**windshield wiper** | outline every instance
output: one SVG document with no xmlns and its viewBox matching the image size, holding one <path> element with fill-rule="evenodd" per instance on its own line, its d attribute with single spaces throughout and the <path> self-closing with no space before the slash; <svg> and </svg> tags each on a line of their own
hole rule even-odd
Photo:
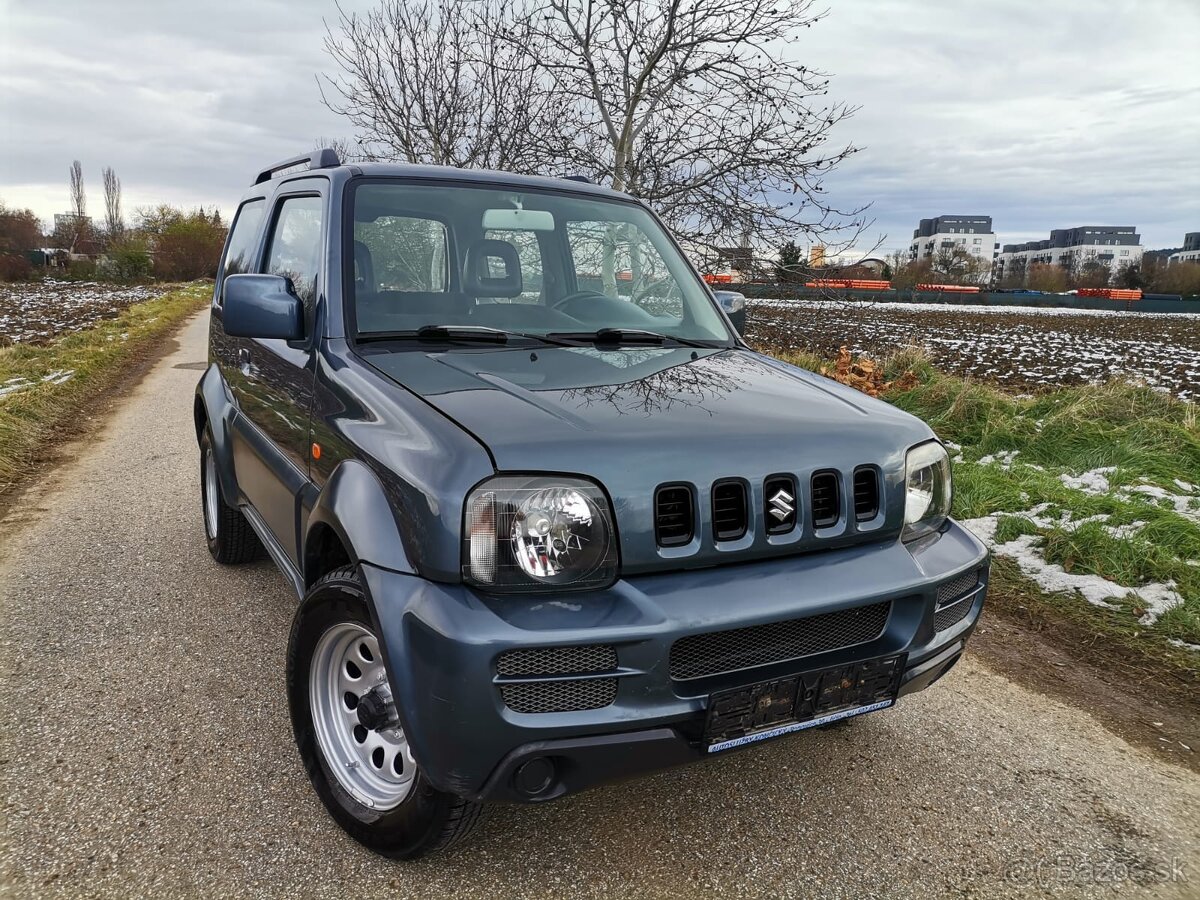
<svg viewBox="0 0 1200 900">
<path fill-rule="evenodd" d="M 501 329 L 488 326 L 443 324 L 429 324 L 412 331 L 382 331 L 361 333 L 356 337 L 360 343 L 396 340 L 414 340 L 436 342 L 471 342 L 495 344 L 505 344 L 511 336 L 559 346 L 575 346 L 574 343 L 549 336 Z"/>
<path fill-rule="evenodd" d="M 711 349 L 711 345 L 705 342 L 641 329 L 606 327 L 593 332 L 550 333 L 548 337 L 569 341 L 600 343 L 661 345 L 669 340 L 684 346 Z"/>
</svg>

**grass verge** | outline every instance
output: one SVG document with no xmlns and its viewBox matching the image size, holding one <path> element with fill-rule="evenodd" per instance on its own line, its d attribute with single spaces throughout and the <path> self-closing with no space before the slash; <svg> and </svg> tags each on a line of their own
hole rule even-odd
<svg viewBox="0 0 1200 900">
<path fill-rule="evenodd" d="M 905 389 L 887 391 L 883 398 L 924 419 L 955 452 L 954 514 L 991 542 L 997 563 L 993 571 L 993 596 L 1004 596 L 1006 606 L 1091 630 L 1115 648 L 1193 680 L 1200 671 L 1200 593 L 1200 433 L 1196 406 L 1144 387 L 1116 381 L 1101 385 L 1060 388 L 1031 396 L 1015 396 L 985 384 L 939 373 L 919 351 L 907 350 L 881 361 L 887 381 L 914 372 Z M 810 354 L 778 353 L 785 360 L 816 371 L 830 361 Z"/>
<path fill-rule="evenodd" d="M 76 425 L 92 406 L 159 347 L 164 337 L 174 331 L 186 318 L 202 309 L 211 297 L 211 286 L 200 284 L 174 289 L 158 298 L 130 306 L 117 316 L 40 346 L 22 345 L 0 348 L 0 494 L 9 494 L 42 462 L 49 448 Z"/>
</svg>

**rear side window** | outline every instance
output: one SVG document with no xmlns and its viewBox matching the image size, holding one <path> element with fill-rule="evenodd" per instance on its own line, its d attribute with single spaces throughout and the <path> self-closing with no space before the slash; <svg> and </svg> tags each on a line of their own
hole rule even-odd
<svg viewBox="0 0 1200 900">
<path fill-rule="evenodd" d="M 251 271 L 253 264 L 252 257 L 257 243 L 257 239 L 265 208 L 265 199 L 246 201 L 238 210 L 231 232 L 224 262 L 223 275 L 241 274 Z"/>
<path fill-rule="evenodd" d="M 288 197 L 280 205 L 269 241 L 266 269 L 267 273 L 289 278 L 297 295 L 308 309 L 312 309 L 316 294 L 316 285 L 320 267 L 323 201 L 319 196 Z"/>
</svg>

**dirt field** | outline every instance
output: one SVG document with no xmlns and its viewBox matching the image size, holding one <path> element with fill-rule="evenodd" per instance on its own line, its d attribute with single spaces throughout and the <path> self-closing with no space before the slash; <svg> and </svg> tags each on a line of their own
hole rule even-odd
<svg viewBox="0 0 1200 900">
<path fill-rule="evenodd" d="M 129 305 L 156 297 L 166 292 L 162 286 L 119 286 L 88 282 L 65 282 L 45 281 L 25 284 L 13 283 L 0 285 L 0 346 L 21 343 L 42 343 L 62 334 L 78 331 L 102 319 L 113 318 Z"/>
<path fill-rule="evenodd" d="M 843 343 L 855 351 L 879 354 L 911 344 L 927 347 L 936 365 L 947 372 L 993 381 L 1007 388 L 1026 390 L 1051 385 L 1095 382 L 1119 375 L 1140 380 L 1184 399 L 1200 399 L 1200 316 L 1181 314 L 1154 314 L 926 304 L 765 300 L 751 302 L 747 338 L 755 346 L 833 355 Z"/>
</svg>

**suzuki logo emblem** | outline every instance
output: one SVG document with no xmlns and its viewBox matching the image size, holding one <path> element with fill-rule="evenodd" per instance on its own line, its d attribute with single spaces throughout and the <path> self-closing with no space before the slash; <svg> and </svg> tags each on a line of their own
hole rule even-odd
<svg viewBox="0 0 1200 900">
<path fill-rule="evenodd" d="M 781 488 L 769 501 L 770 507 L 768 511 L 777 521 L 782 522 L 786 521 L 794 513 L 795 509 L 793 503 L 795 498 L 790 493 Z"/>
</svg>

